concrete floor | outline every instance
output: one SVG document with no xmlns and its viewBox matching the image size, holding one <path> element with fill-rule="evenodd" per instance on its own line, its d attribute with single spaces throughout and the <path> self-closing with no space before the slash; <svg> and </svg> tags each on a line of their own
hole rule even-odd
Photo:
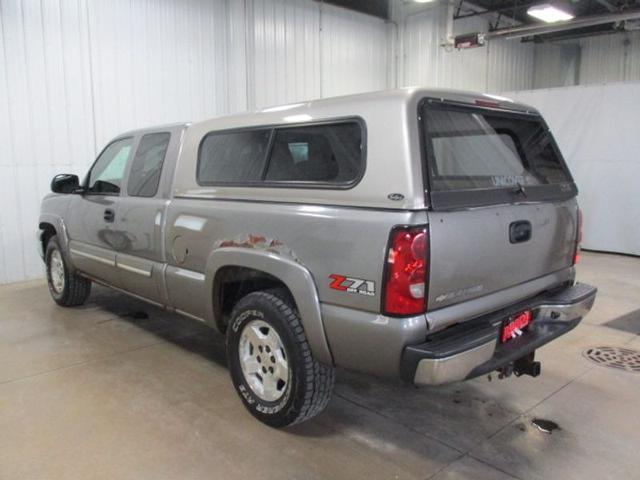
<svg viewBox="0 0 640 480">
<path fill-rule="evenodd" d="M 57 307 L 50 299 L 43 281 L 0 286 L 0 479 L 123 479 L 270 478 L 503 479 L 640 479 L 640 422 L 637 411 L 640 400 L 640 375 L 594 365 L 581 356 L 588 346 L 611 345 L 640 349 L 640 258 L 584 253 L 578 279 L 598 286 L 601 290 L 592 314 L 574 331 L 538 352 L 544 370 L 540 378 L 483 379 L 436 388 L 418 388 L 340 371 L 333 399 L 327 411 L 315 420 L 280 432 L 257 423 L 244 409 L 231 384 L 224 363 L 223 341 L 199 323 L 173 316 L 102 288 L 96 288 L 89 304 L 76 310 Z M 548 435 L 530 424 L 535 417 L 556 421 L 561 428 Z"/>
</svg>

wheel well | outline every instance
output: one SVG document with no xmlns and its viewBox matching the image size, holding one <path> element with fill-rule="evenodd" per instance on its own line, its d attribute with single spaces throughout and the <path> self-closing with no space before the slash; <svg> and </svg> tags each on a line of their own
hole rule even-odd
<svg viewBox="0 0 640 480">
<path fill-rule="evenodd" d="M 41 251 L 46 252 L 47 245 L 51 237 L 55 236 L 57 233 L 55 228 L 52 224 L 43 222 L 39 224 L 39 228 L 43 231 L 40 241 L 41 239 L 43 250 Z"/>
<path fill-rule="evenodd" d="M 295 306 L 292 294 L 288 288 L 280 279 L 265 272 L 246 267 L 234 266 L 224 266 L 216 274 L 213 289 L 213 309 L 217 325 L 221 332 L 225 332 L 234 306 L 243 297 L 252 292 L 274 289 L 282 290 L 293 306 Z"/>
</svg>

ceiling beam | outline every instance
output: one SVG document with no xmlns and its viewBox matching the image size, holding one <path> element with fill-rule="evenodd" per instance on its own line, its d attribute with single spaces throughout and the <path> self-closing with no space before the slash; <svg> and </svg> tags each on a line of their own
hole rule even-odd
<svg viewBox="0 0 640 480">
<path fill-rule="evenodd" d="M 508 6 L 497 8 L 492 8 L 480 11 L 476 11 L 469 13 L 462 14 L 454 16 L 454 20 L 465 18 L 495 13 L 499 13 L 504 15 L 510 12 L 514 12 L 531 7 L 540 3 L 540 0 L 539 1 L 518 5 L 516 4 Z"/>
<path fill-rule="evenodd" d="M 526 37 L 570 30 L 597 25 L 620 22 L 627 20 L 640 19 L 640 9 L 638 10 L 588 16 L 582 17 L 567 21 L 544 25 L 529 25 L 496 30 L 485 35 L 485 40 L 500 38 L 505 38 L 509 39 Z"/>
</svg>

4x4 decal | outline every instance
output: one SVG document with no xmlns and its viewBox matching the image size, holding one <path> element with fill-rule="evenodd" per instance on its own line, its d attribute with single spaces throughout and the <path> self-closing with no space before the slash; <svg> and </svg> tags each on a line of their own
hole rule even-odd
<svg viewBox="0 0 640 480">
<path fill-rule="evenodd" d="M 370 296 L 375 296 L 375 281 L 366 280 L 337 274 L 332 274 L 328 276 L 333 280 L 330 284 L 330 288 L 351 293 L 355 293 Z"/>
</svg>

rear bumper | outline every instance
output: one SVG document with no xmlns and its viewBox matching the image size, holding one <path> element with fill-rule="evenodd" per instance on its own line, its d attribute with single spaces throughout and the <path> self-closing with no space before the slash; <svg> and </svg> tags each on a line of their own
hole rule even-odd
<svg viewBox="0 0 640 480">
<path fill-rule="evenodd" d="M 427 385 L 441 384 L 473 378 L 493 371 L 525 356 L 574 328 L 591 309 L 595 300 L 597 288 L 584 284 L 577 284 L 554 293 L 546 293 L 485 316 L 454 326 L 430 336 L 427 342 L 417 345 L 407 346 L 403 351 L 401 363 L 401 377 L 416 384 Z M 527 308 L 533 311 L 533 321 L 524 334 L 503 344 L 498 343 L 501 325 L 504 319 Z"/>
</svg>

